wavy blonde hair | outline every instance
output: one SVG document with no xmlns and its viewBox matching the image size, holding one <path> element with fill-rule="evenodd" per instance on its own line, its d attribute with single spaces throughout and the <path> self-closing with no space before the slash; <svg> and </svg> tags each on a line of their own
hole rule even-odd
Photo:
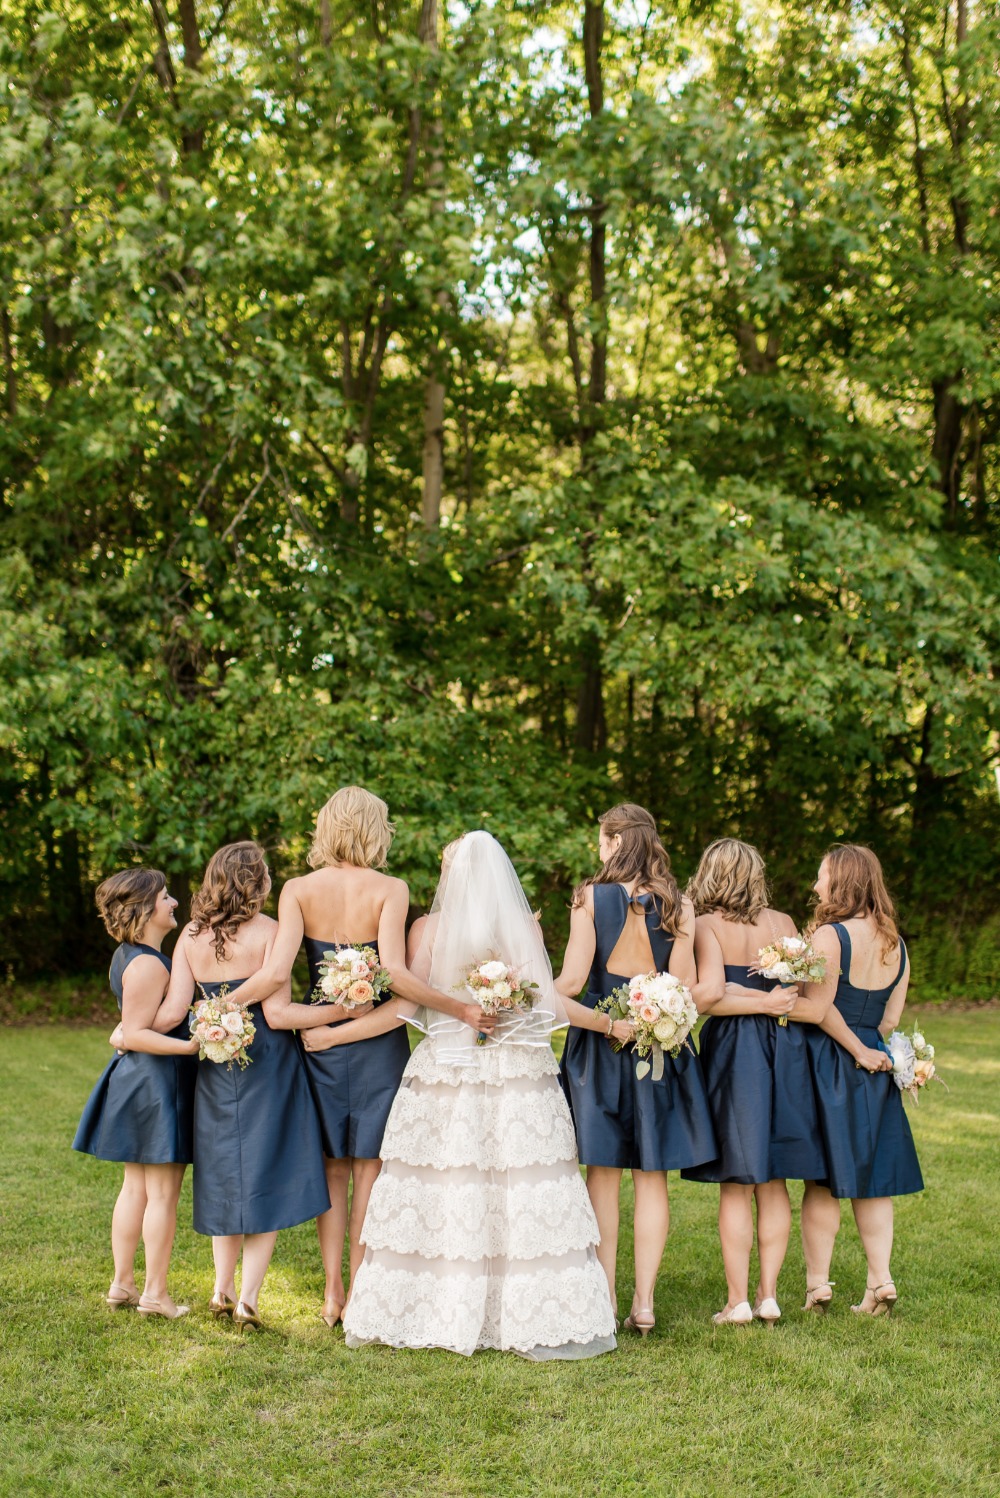
<svg viewBox="0 0 1000 1498">
<path fill-rule="evenodd" d="M 120 943 L 137 943 L 140 939 L 143 931 L 154 911 L 159 894 L 166 886 L 166 879 L 162 871 L 146 868 L 134 868 L 115 873 L 103 881 L 95 890 L 95 900 L 100 918 L 112 939 Z"/>
<path fill-rule="evenodd" d="M 704 850 L 695 873 L 685 890 L 694 905 L 696 914 L 719 913 L 727 920 L 752 925 L 770 902 L 770 892 L 763 858 L 754 846 L 733 838 L 722 838 L 715 841 Z"/>
<path fill-rule="evenodd" d="M 581 906 L 586 888 L 598 884 L 635 882 L 636 891 L 648 891 L 656 897 L 660 907 L 660 929 L 675 937 L 680 933 L 683 911 L 681 894 L 671 868 L 668 854 L 659 837 L 654 819 L 646 809 L 634 803 L 622 803 L 599 817 L 599 824 L 609 839 L 619 835 L 622 841 L 598 873 L 582 882 L 573 893 L 573 906 Z"/>
<path fill-rule="evenodd" d="M 254 841 L 243 841 L 220 848 L 210 859 L 200 888 L 192 900 L 191 915 L 195 935 L 206 929 L 213 931 L 216 960 L 223 961 L 226 955 L 226 938 L 234 936 L 239 927 L 253 919 L 260 911 L 270 891 L 271 881 L 267 868 L 264 850 Z"/>
<path fill-rule="evenodd" d="M 346 786 L 334 793 L 319 812 L 307 861 L 313 869 L 343 863 L 364 868 L 384 868 L 396 828 L 389 819 L 387 803 L 360 786 Z"/>
<path fill-rule="evenodd" d="M 862 845 L 836 844 L 825 855 L 829 873 L 829 892 L 825 900 L 818 900 L 809 930 L 813 931 L 821 925 L 843 921 L 859 914 L 872 915 L 884 960 L 900 944 L 896 910 L 887 888 L 879 859 L 872 850 Z"/>
</svg>

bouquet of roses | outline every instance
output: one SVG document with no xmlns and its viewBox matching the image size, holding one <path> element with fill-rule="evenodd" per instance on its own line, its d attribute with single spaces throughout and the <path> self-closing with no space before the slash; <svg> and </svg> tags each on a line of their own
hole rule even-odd
<svg viewBox="0 0 1000 1498">
<path fill-rule="evenodd" d="M 642 1080 L 651 1070 L 654 1082 L 661 1079 L 664 1067 L 663 1056 L 665 1049 L 674 1057 L 678 1056 L 698 1018 L 698 1012 L 688 988 L 672 975 L 654 972 L 631 978 L 627 985 L 614 989 L 608 997 L 599 1002 L 596 1008 L 612 1015 L 615 1019 L 624 1018 L 635 1027 L 633 1046 L 639 1058 L 636 1067 L 636 1077 Z"/>
<path fill-rule="evenodd" d="M 252 1062 L 247 1052 L 255 1037 L 256 1030 L 247 1010 L 236 997 L 229 994 L 228 985 L 223 984 L 215 997 L 206 996 L 192 1008 L 190 1018 L 190 1032 L 199 1042 L 199 1059 L 226 1064 L 230 1070 L 234 1060 L 242 1070 Z"/>
<path fill-rule="evenodd" d="M 919 1100 L 919 1092 L 932 1078 L 946 1085 L 936 1074 L 934 1046 L 928 1043 L 920 1032 L 915 1030 L 911 1036 L 900 1030 L 894 1030 L 883 1044 L 892 1061 L 892 1076 L 897 1087 L 912 1098 L 915 1103 Z"/>
<path fill-rule="evenodd" d="M 325 951 L 318 968 L 319 978 L 310 1000 L 315 1003 L 335 1003 L 348 1010 L 354 1009 L 375 1001 L 389 989 L 390 976 L 387 970 L 379 964 L 378 955 L 372 947 L 348 947 Z"/>
<path fill-rule="evenodd" d="M 532 1008 L 531 991 L 537 989 L 537 984 L 521 979 L 516 970 L 497 958 L 470 965 L 459 988 L 464 988 L 479 1005 L 485 1013 L 494 1015 L 509 1011 L 527 1012 Z M 477 1038 L 476 1044 L 484 1045 L 488 1037 L 481 1033 Z"/>
<path fill-rule="evenodd" d="M 750 972 L 761 975 L 785 985 L 820 982 L 826 977 L 826 960 L 821 954 L 817 954 L 809 941 L 800 935 L 777 938 L 759 950 L 757 960 L 750 968 Z M 777 1019 L 778 1026 L 787 1027 L 787 1016 L 783 1015 Z"/>
</svg>

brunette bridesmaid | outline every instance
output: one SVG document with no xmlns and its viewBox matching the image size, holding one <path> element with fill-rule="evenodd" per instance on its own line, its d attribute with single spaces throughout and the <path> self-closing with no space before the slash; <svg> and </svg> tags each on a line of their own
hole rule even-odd
<svg viewBox="0 0 1000 1498">
<path fill-rule="evenodd" d="M 640 806 L 626 802 L 599 818 L 600 872 L 583 882 L 574 894 L 569 942 L 556 987 L 566 997 L 571 1025 L 563 1056 L 562 1077 L 574 1119 L 580 1160 L 587 1166 L 587 1184 L 600 1229 L 599 1254 L 614 1302 L 622 1169 L 631 1169 L 635 1190 L 635 1292 L 625 1326 L 645 1335 L 655 1324 L 652 1298 L 669 1228 L 667 1170 L 700 1165 L 716 1157 L 717 1149 L 702 1075 L 694 1050 L 684 1047 L 676 1059 L 666 1056 L 662 1079 L 635 1078 L 636 1057 L 629 1047 L 615 1052 L 609 1040 L 631 1038 L 631 1026 L 594 1009 L 598 1002 L 633 977 L 652 970 L 671 973 L 693 990 L 697 977 L 694 953 L 695 916 L 691 902 L 681 897 L 652 815 Z M 584 990 L 579 1004 L 572 998 Z"/>
<path fill-rule="evenodd" d="M 320 1123 L 292 1028 L 323 1023 L 324 1009 L 291 1004 L 289 985 L 260 1004 L 247 999 L 256 1031 L 246 1069 L 205 1060 L 199 1062 L 194 1113 L 194 1229 L 211 1237 L 216 1278 L 210 1308 L 216 1317 L 229 1315 L 241 1329 L 261 1327 L 257 1301 L 279 1232 L 328 1211 L 330 1203 L 323 1163 Z M 210 860 L 202 885 L 192 903 L 192 922 L 178 939 L 169 996 L 188 1003 L 226 993 L 244 1001 L 243 985 L 265 963 L 277 933 L 277 922 L 260 913 L 271 887 L 263 849 L 247 840 L 221 848 Z M 235 1290 L 235 1269 L 242 1253 L 240 1296 Z"/>
<path fill-rule="evenodd" d="M 827 980 L 808 986 L 792 1015 L 810 1022 L 806 1031 L 825 1157 L 825 1170 L 806 1185 L 800 1218 L 807 1275 L 806 1310 L 825 1310 L 832 1298 L 831 1259 L 840 1221 L 840 1199 L 850 1199 L 867 1261 L 865 1293 L 852 1311 L 873 1316 L 889 1313 L 898 1300 L 890 1263 L 893 1240 L 893 1197 L 922 1191 L 923 1181 L 901 1093 L 895 1084 L 883 1039 L 900 1023 L 909 979 L 909 964 L 879 860 L 869 848 L 851 844 L 834 846 L 823 859 L 817 878 L 813 944 L 827 959 Z"/>
<path fill-rule="evenodd" d="M 728 1290 L 727 1305 L 712 1318 L 716 1324 L 748 1324 L 755 1318 L 772 1325 L 778 1318 L 777 1281 L 787 1248 L 792 1216 L 785 1178 L 806 1180 L 823 1173 L 824 1163 L 804 1025 L 786 1023 L 799 992 L 749 971 L 763 946 L 777 938 L 797 934 L 792 917 L 770 908 L 765 866 L 759 852 L 749 844 L 726 837 L 706 848 L 688 890 L 697 914 L 695 940 L 698 980 L 694 995 L 699 1011 L 708 1015 L 699 1035 L 699 1052 L 719 1150 L 714 1161 L 682 1171 L 685 1179 L 720 1183 L 719 1230 Z M 756 1198 L 759 1280 L 753 1305 L 749 1301 L 749 1267 L 754 1235 L 753 1203 Z"/>
<path fill-rule="evenodd" d="M 121 1029 L 127 1052 L 114 1055 L 88 1098 L 72 1147 L 100 1159 L 124 1164 L 124 1180 L 112 1217 L 113 1278 L 106 1301 L 113 1310 L 135 1308 L 144 1315 L 175 1319 L 188 1313 L 188 1307 L 176 1305 L 167 1290 L 167 1276 L 176 1227 L 177 1205 L 185 1168 L 192 1160 L 193 1110 L 197 1046 L 181 1022 L 186 1008 L 176 1009 L 168 1034 L 153 1027 L 164 1022 L 164 996 L 172 964 L 159 948 L 176 924 L 176 901 L 169 893 L 162 872 L 138 867 L 115 874 L 100 884 L 95 895 L 100 916 L 110 935 L 120 943 L 111 961 L 110 984 L 122 1016 Z M 146 1271 L 141 1297 L 135 1284 L 134 1263 L 140 1237 L 144 1244 Z"/>
</svg>

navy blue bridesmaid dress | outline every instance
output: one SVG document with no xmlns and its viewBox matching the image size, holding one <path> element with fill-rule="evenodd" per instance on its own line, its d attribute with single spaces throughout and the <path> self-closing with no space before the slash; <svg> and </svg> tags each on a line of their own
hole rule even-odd
<svg viewBox="0 0 1000 1498">
<path fill-rule="evenodd" d="M 691 1167 L 714 1159 L 717 1149 L 702 1073 L 695 1052 L 685 1046 L 676 1058 L 665 1054 L 663 1076 L 657 1083 L 650 1075 L 636 1079 L 636 1055 L 630 1047 L 616 1052 L 606 1037 L 597 1032 L 570 1026 L 561 1067 L 561 1077 L 575 1125 L 581 1164 L 654 1171 Z M 625 926 L 631 900 L 625 888 L 617 883 L 593 885 L 596 950 L 587 991 L 579 1001 L 590 1009 L 633 976 L 608 973 L 607 963 Z M 654 895 L 637 896 L 645 911 L 645 922 L 657 972 L 666 972 L 674 939 L 659 927 L 660 909 Z"/>
<path fill-rule="evenodd" d="M 382 1034 L 321 1052 L 304 1052 L 305 1064 L 321 1121 L 324 1154 L 332 1158 L 379 1159 L 386 1122 L 410 1055 L 406 1027 L 402 1025 Z M 304 940 L 310 975 L 310 997 L 319 983 L 319 966 L 326 951 L 340 950 L 349 945 L 373 947 L 377 953 L 377 941 L 372 940 L 350 944 L 325 941 L 306 936 Z M 377 1003 L 388 1002 L 392 995 L 387 995 Z"/>
<path fill-rule="evenodd" d="M 699 1032 L 699 1053 L 719 1148 L 717 1159 L 681 1173 L 687 1178 L 698 1182 L 756 1184 L 776 1179 L 813 1180 L 826 1169 L 805 1032 L 812 1027 L 791 1022 L 781 1027 L 775 1018 L 761 1014 L 708 1016 Z M 726 981 L 768 992 L 778 984 L 740 965 L 725 965 Z"/>
<path fill-rule="evenodd" d="M 857 1065 L 849 1053 L 816 1025 L 804 1026 L 814 1081 L 826 1167 L 816 1179 L 828 1187 L 835 1198 L 863 1199 L 911 1194 L 923 1190 L 923 1181 L 901 1093 L 889 1072 L 870 1073 Z M 852 953 L 850 935 L 842 924 L 834 923 L 841 949 L 841 970 L 834 1002 L 848 1025 L 867 1047 L 878 1050 L 882 1041 L 878 1030 L 888 1001 L 905 970 L 906 950 L 901 940 L 899 973 L 887 987 L 867 990 L 856 987 L 849 980 Z"/>
<path fill-rule="evenodd" d="M 197 1062 L 195 1057 L 128 1052 L 114 1055 L 96 1084 L 85 1107 L 73 1143 L 74 1149 L 111 1162 L 150 1164 L 190 1164 L 193 1159 L 193 1115 Z M 123 978 L 128 965 L 139 955 L 154 955 L 170 973 L 170 959 L 156 949 L 143 944 L 125 942 L 116 949 L 110 966 L 110 985 L 120 1012 L 123 1000 Z M 185 1020 L 169 1033 L 174 1038 L 189 1039 Z"/>
<path fill-rule="evenodd" d="M 326 1212 L 331 1206 L 324 1167 L 319 1121 L 294 1033 L 269 1028 L 260 1003 L 250 1006 L 256 1033 L 248 1053 L 251 1062 L 245 1069 L 204 1060 L 199 1062 L 194 1112 L 194 1231 L 211 1236 L 268 1232 L 290 1227 Z M 225 984 L 217 982 L 199 984 L 204 996 L 216 997 Z M 228 993 L 235 994 L 243 980 L 229 980 Z"/>
</svg>

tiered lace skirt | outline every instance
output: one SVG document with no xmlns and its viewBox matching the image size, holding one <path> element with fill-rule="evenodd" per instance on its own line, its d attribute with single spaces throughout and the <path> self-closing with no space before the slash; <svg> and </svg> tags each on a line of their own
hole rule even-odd
<svg viewBox="0 0 1000 1498">
<path fill-rule="evenodd" d="M 366 1251 L 343 1322 L 348 1347 L 374 1342 L 409 1348 L 443 1348 L 467 1355 L 480 1348 L 506 1349 L 536 1359 L 592 1357 L 615 1348 L 614 1323 L 606 1279 L 596 1257 L 597 1225 L 578 1166 L 573 1128 L 551 1049 L 510 1045 L 482 1048 L 470 1068 L 441 1062 L 435 1040 L 427 1038 L 414 1051 L 389 1116 L 382 1147 L 383 1167 L 373 1189 L 362 1234 Z"/>
</svg>

